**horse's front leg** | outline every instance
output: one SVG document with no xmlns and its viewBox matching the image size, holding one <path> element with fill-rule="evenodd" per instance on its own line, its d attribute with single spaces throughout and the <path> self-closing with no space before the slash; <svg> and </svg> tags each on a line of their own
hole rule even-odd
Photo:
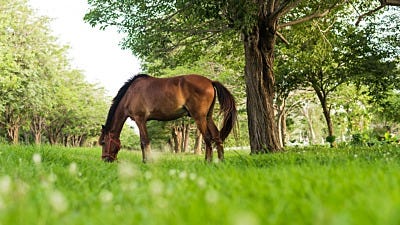
<svg viewBox="0 0 400 225">
<path fill-rule="evenodd" d="M 143 163 L 146 163 L 150 158 L 151 149 L 150 146 L 150 141 L 148 135 L 146 124 L 146 120 L 141 118 L 135 118 L 135 121 L 138 127 L 140 136 L 141 145 L 142 155 L 142 159 Z"/>
</svg>

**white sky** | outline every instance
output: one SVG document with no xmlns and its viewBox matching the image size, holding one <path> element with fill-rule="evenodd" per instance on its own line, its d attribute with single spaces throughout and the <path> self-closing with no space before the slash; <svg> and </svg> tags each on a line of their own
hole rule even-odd
<svg viewBox="0 0 400 225">
<path fill-rule="evenodd" d="M 29 0 L 29 4 L 38 14 L 52 18 L 51 27 L 54 33 L 54 36 L 58 37 L 61 44 L 70 46 L 69 55 L 72 67 L 78 69 L 82 70 L 88 81 L 92 83 L 98 83 L 106 88 L 108 95 L 113 97 L 126 80 L 140 71 L 140 64 L 138 59 L 132 55 L 129 50 L 121 50 L 119 43 L 123 36 L 110 28 L 103 31 L 93 28 L 82 20 L 88 8 L 87 0 Z"/>
</svg>

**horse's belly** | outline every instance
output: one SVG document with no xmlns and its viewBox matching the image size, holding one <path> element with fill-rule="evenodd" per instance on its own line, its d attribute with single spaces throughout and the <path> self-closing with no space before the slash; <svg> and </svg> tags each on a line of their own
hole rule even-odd
<svg viewBox="0 0 400 225">
<path fill-rule="evenodd" d="M 182 117 L 188 115 L 188 113 L 186 109 L 184 108 L 179 108 L 179 109 L 161 110 L 155 110 L 149 114 L 149 120 L 156 120 L 165 121 L 174 120 Z"/>
</svg>

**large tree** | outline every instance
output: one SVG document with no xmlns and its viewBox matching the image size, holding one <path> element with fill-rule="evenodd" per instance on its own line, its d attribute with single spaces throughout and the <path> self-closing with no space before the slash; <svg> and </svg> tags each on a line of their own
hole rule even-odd
<svg viewBox="0 0 400 225">
<path fill-rule="evenodd" d="M 251 149 L 252 153 L 256 153 L 282 150 L 278 137 L 273 104 L 275 79 L 273 70 L 274 58 L 274 51 L 277 38 L 285 40 L 278 32 L 282 29 L 306 21 L 325 16 L 333 9 L 346 0 L 309 1 L 295 0 L 196 0 L 192 1 L 186 0 L 177 1 L 165 0 L 152 1 L 148 0 L 128 0 L 124 1 L 88 0 L 91 7 L 84 19 L 94 26 L 99 24 L 102 29 L 108 26 L 117 26 L 120 31 L 127 34 L 122 46 L 130 49 L 144 60 L 161 60 L 171 67 L 185 61 L 194 61 L 212 45 L 219 43 L 233 43 L 240 44 L 244 47 L 245 69 L 245 80 L 246 84 L 248 123 Z"/>
</svg>

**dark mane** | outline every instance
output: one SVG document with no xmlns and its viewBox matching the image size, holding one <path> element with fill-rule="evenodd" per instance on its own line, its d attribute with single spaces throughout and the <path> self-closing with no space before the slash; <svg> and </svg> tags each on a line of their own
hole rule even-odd
<svg viewBox="0 0 400 225">
<path fill-rule="evenodd" d="M 119 90 L 117 94 L 114 98 L 112 102 L 112 104 L 109 110 L 106 122 L 105 127 L 104 126 L 105 131 L 109 131 L 113 117 L 117 108 L 119 103 L 132 83 L 137 79 L 140 78 L 145 78 L 150 77 L 149 75 L 145 74 L 138 74 L 128 79 L 125 83 Z"/>
</svg>

